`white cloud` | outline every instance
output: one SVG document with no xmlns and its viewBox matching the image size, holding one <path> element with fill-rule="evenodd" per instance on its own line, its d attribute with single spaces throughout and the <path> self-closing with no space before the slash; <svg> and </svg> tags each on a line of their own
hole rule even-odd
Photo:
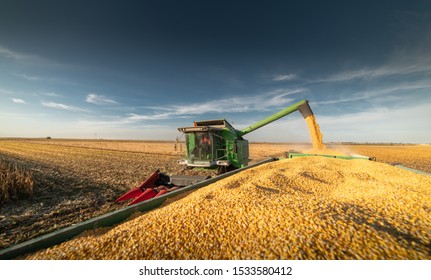
<svg viewBox="0 0 431 280">
<path fill-rule="evenodd" d="M 87 112 L 88 110 L 73 106 L 63 104 L 54 102 L 50 101 L 52 102 L 41 102 L 42 105 L 46 107 L 62 110 L 70 111 L 75 112 Z"/>
<path fill-rule="evenodd" d="M 398 143 L 431 143 L 431 122 L 427 122 L 431 117 L 430 109 L 431 103 L 426 103 L 406 108 L 401 107 L 397 108 L 376 107 L 353 113 L 348 113 L 332 116 L 320 114 L 315 114 L 317 122 L 323 135 L 323 142 L 375 142 Z M 311 142 L 306 121 L 299 114 L 285 117 L 246 135 L 245 138 L 251 141 L 286 142 Z M 241 129 L 259 120 L 255 119 L 247 123 L 236 123 L 237 129 Z"/>
<path fill-rule="evenodd" d="M 91 103 L 98 105 L 106 105 L 117 104 L 119 103 L 114 100 L 110 99 L 102 95 L 98 95 L 93 93 L 89 94 L 88 94 L 86 98 L 86 102 Z"/>
<path fill-rule="evenodd" d="M 145 120 L 153 120 L 175 118 L 192 115 L 196 115 L 212 113 L 239 113 L 255 111 L 266 111 L 281 107 L 291 103 L 294 99 L 288 96 L 306 91 L 304 88 L 298 88 L 296 89 L 279 89 L 259 95 L 235 97 L 215 100 L 211 100 L 206 102 L 186 104 L 182 105 L 172 105 L 161 108 L 155 107 L 146 108 L 153 111 L 159 111 L 163 109 L 164 113 L 143 115 L 133 114 L 129 114 L 127 120 L 135 122 Z"/>
<path fill-rule="evenodd" d="M 295 74 L 289 73 L 291 74 L 283 75 L 278 75 L 276 76 L 271 80 L 276 81 L 287 81 L 291 80 L 296 79 L 297 76 Z"/>
<path fill-rule="evenodd" d="M 363 68 L 365 69 L 350 70 L 337 73 L 329 76 L 330 77 L 328 77 L 317 81 L 320 82 L 337 82 L 353 80 L 353 79 L 370 78 L 381 76 L 383 76 L 395 73 L 392 68 L 392 71 L 387 71 L 390 69 L 380 68 Z"/>
<path fill-rule="evenodd" d="M 9 95 L 13 95 L 17 93 L 17 92 L 9 90 L 4 89 L 0 89 L 0 93 L 1 93 Z"/>
<path fill-rule="evenodd" d="M 124 125 L 128 124 L 132 123 L 131 122 L 124 118 L 117 118 L 110 120 L 103 119 L 101 120 L 97 120 L 91 119 L 85 118 L 87 119 L 81 119 L 77 120 L 74 124 L 78 127 L 95 127 L 99 128 L 104 127 L 124 127 Z"/>
<path fill-rule="evenodd" d="M 392 84 L 375 88 L 369 90 L 354 92 L 344 95 L 336 99 L 325 100 L 313 102 L 310 104 L 324 105 L 342 103 L 365 100 L 370 101 L 380 101 L 384 103 L 389 100 L 393 100 L 398 99 L 401 103 L 403 99 L 410 100 L 411 98 L 411 94 L 406 94 L 400 97 L 390 95 L 394 93 L 403 91 L 407 93 L 416 90 L 431 88 L 431 84 L 427 81 L 417 81 L 419 82 L 409 83 L 403 82 L 399 83 L 393 82 Z"/>
<path fill-rule="evenodd" d="M 128 126 L 120 125 L 114 125 L 107 121 L 102 122 L 87 120 L 80 120 L 69 125 L 67 133 L 61 135 L 56 135 L 56 137 L 70 137 L 70 132 L 74 133 L 75 137 L 86 138 L 95 138 L 93 137 L 108 139 L 130 139 L 163 140 L 169 139 L 174 140 L 178 133 L 177 129 L 169 126 L 157 125 Z M 56 131 L 57 134 L 60 132 Z"/>
<path fill-rule="evenodd" d="M 210 113 L 237 112 L 264 111 L 271 110 L 275 107 L 283 106 L 293 101 L 293 98 L 287 96 L 306 91 L 303 87 L 297 89 L 279 89 L 259 95 L 235 97 L 223 99 L 213 100 L 201 103 L 188 104 L 184 105 L 177 105 L 171 106 L 171 111 L 172 111 L 179 115 L 184 114 L 199 114 Z"/>
<path fill-rule="evenodd" d="M 62 97 L 62 96 L 56 93 L 52 92 L 38 92 L 38 94 L 51 97 Z"/>
<path fill-rule="evenodd" d="M 13 61 L 22 65 L 39 65 L 59 67 L 63 67 L 68 65 L 58 63 L 47 58 L 37 55 L 19 52 L 11 49 L 4 46 L 0 45 L 0 58 L 5 58 Z M 18 74 L 19 77 L 30 80 L 41 79 L 40 77 L 25 75 Z M 43 78 L 49 80 L 53 80 L 50 78 Z"/>
<path fill-rule="evenodd" d="M 124 119 L 131 122 L 147 120 L 156 120 L 167 119 L 175 114 L 173 113 L 164 113 L 160 114 L 144 115 L 140 115 L 132 113 L 130 113 L 128 118 Z"/>
<path fill-rule="evenodd" d="M 14 51 L 9 49 L 5 47 L 0 45 L 0 56 L 7 57 L 5 58 L 10 58 L 16 60 L 40 60 L 40 58 L 36 56 L 32 55 L 29 55 Z"/>
<path fill-rule="evenodd" d="M 168 105 L 164 107 L 144 107 L 149 114 L 144 114 L 128 113 L 125 117 L 113 116 L 106 116 L 102 118 L 90 120 L 79 120 L 76 124 L 88 127 L 123 127 L 126 125 L 131 125 L 146 121 L 174 119 L 185 118 L 192 115 L 198 115 L 212 113 L 229 113 L 240 112 L 263 111 L 272 111 L 276 108 L 292 103 L 293 99 L 288 96 L 305 91 L 307 89 L 300 88 L 296 89 L 280 89 L 258 95 L 243 97 L 235 97 L 198 103 L 179 105 Z M 51 102 L 51 104 L 45 104 L 52 108 L 65 109 L 69 107 L 65 105 Z M 155 112 L 163 112 L 161 113 L 153 113 Z"/>
<path fill-rule="evenodd" d="M 422 74 L 426 75 L 431 73 L 431 55 L 426 53 L 416 54 L 418 53 L 410 54 L 402 52 L 392 54 L 389 60 L 383 65 L 375 67 L 367 67 L 359 69 L 348 70 L 333 74 L 325 78 L 316 80 L 310 82 L 338 82 L 349 81 L 359 79 L 375 79 L 393 76 L 415 74 Z"/>
<path fill-rule="evenodd" d="M 26 104 L 25 100 L 17 98 L 11 98 L 12 100 L 12 102 L 20 104 Z"/>
<path fill-rule="evenodd" d="M 391 108 L 379 107 L 354 113 L 337 116 L 316 116 L 326 141 L 351 141 L 374 142 L 399 142 L 422 143 L 430 143 L 431 135 L 431 123 L 427 121 L 431 116 L 429 110 L 431 103 L 426 103 L 406 108 Z"/>
<path fill-rule="evenodd" d="M 25 75 L 27 74 L 21 74 L 13 73 L 14 76 L 22 78 L 27 80 L 32 81 L 40 80 L 40 77 Z"/>
</svg>

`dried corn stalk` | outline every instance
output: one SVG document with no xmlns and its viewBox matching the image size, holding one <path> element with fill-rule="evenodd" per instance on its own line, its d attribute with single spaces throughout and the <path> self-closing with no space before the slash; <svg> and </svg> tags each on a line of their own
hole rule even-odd
<svg viewBox="0 0 431 280">
<path fill-rule="evenodd" d="M 3 204 L 12 200 L 16 200 L 27 197 L 31 196 L 33 193 L 34 180 L 31 172 L 24 169 L 16 164 L 0 160 L 0 204 Z"/>
</svg>

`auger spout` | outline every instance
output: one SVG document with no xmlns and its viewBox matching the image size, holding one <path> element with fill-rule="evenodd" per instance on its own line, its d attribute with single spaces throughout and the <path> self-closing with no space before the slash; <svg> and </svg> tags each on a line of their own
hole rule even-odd
<svg viewBox="0 0 431 280">
<path fill-rule="evenodd" d="M 309 105 L 307 100 L 302 100 L 266 118 L 253 124 L 237 133 L 240 137 L 249 133 L 257 129 L 283 117 L 298 110 L 299 110 L 305 120 L 308 116 L 313 115 L 313 113 Z"/>
</svg>

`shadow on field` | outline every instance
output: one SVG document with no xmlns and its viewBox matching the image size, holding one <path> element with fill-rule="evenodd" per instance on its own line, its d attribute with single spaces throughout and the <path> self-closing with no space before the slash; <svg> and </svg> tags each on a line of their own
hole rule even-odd
<svg viewBox="0 0 431 280">
<path fill-rule="evenodd" d="M 419 238 L 412 234 L 407 231 L 406 228 L 414 228 L 414 225 L 408 225 L 408 222 L 400 220 L 398 225 L 394 222 L 392 223 L 380 215 L 376 215 L 376 213 L 371 211 L 364 207 L 354 204 L 348 204 L 344 203 L 342 207 L 343 211 L 350 214 L 348 221 L 352 221 L 360 225 L 366 225 L 374 229 L 379 233 L 384 233 L 388 234 L 398 241 L 398 243 L 406 245 L 409 247 L 414 248 L 418 251 L 426 251 L 429 256 L 431 256 L 431 243 L 424 242 Z"/>
<path fill-rule="evenodd" d="M 0 218 L 0 250 L 7 247 L 86 220 L 125 206 L 113 202 L 129 186 L 111 184 L 93 179 L 88 176 L 84 177 L 73 171 L 35 161 L 0 154 L 0 159 L 4 157 L 8 160 L 16 163 L 31 171 L 35 182 L 33 195 L 29 198 L 16 201 L 8 202 L 0 206 L 1 211 Z"/>
</svg>

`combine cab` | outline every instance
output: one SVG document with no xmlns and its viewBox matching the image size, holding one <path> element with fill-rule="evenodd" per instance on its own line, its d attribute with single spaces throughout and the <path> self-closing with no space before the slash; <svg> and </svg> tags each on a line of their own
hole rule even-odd
<svg viewBox="0 0 431 280">
<path fill-rule="evenodd" d="M 196 167 L 210 168 L 219 167 L 219 174 L 230 169 L 240 168 L 248 165 L 249 158 L 248 141 L 239 136 L 237 131 L 225 120 L 212 120 L 208 121 L 204 121 L 194 122 L 194 127 L 185 127 L 177 129 L 186 135 L 186 159 L 179 160 L 178 163 L 191 168 Z"/>
<path fill-rule="evenodd" d="M 242 130 L 237 130 L 224 119 L 218 120 L 196 121 L 192 127 L 186 127 L 178 128 L 179 131 L 185 134 L 186 148 L 186 158 L 177 162 L 187 168 L 217 168 L 220 174 L 236 169 L 248 166 L 249 160 L 249 145 L 247 140 L 243 139 L 243 136 L 261 127 L 298 110 L 305 119 L 313 114 L 307 100 L 302 100 Z M 161 173 L 157 170 L 151 177 L 146 180 L 138 187 L 133 189 L 116 200 L 118 202 L 131 199 L 133 204 L 161 195 L 173 190 L 202 181 L 208 178 L 204 176 L 187 176 L 181 175 L 171 176 Z"/>
</svg>

